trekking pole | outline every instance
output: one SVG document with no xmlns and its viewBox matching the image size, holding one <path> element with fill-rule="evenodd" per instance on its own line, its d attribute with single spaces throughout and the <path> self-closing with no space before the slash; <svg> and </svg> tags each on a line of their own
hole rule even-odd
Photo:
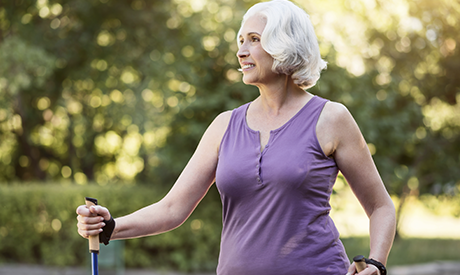
<svg viewBox="0 0 460 275">
<path fill-rule="evenodd" d="M 367 266 L 366 262 L 365 261 L 365 257 L 362 255 L 358 255 L 353 258 L 354 263 L 355 261 L 355 266 L 358 273 L 364 270 Z"/>
<path fill-rule="evenodd" d="M 100 236 L 97 235 L 93 236 L 89 236 L 89 250 L 91 254 L 92 275 L 98 275 L 98 264 L 99 244 L 99 237 Z M 97 199 L 96 199 L 88 197 L 85 198 L 86 205 L 89 209 L 90 206 L 97 205 Z M 97 214 L 93 214 L 94 216 Z"/>
</svg>

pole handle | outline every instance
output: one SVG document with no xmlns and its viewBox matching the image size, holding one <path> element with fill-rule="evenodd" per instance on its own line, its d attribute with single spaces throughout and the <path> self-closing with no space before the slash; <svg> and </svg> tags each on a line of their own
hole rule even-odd
<svg viewBox="0 0 460 275">
<path fill-rule="evenodd" d="M 99 235 L 91 235 L 93 236 L 89 236 L 89 249 L 90 253 L 99 253 Z M 97 199 L 91 198 L 89 197 L 85 197 L 85 202 L 87 207 L 89 208 L 90 206 L 97 205 Z M 92 214 L 92 216 L 97 216 L 96 214 Z"/>
<path fill-rule="evenodd" d="M 358 273 L 364 270 L 367 266 L 366 262 L 365 261 L 365 257 L 361 255 L 358 255 L 353 258 L 354 263 L 355 261 L 355 266 Z"/>
</svg>

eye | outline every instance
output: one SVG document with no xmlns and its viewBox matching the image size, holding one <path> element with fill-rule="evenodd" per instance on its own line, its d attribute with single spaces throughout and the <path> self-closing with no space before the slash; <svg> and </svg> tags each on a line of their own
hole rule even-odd
<svg viewBox="0 0 460 275">
<path fill-rule="evenodd" d="M 251 41 L 254 42 L 260 42 L 260 38 L 256 36 L 252 36 L 254 37 L 251 37 Z"/>
<path fill-rule="evenodd" d="M 239 45 L 242 45 L 244 43 L 244 39 L 240 39 L 239 41 Z"/>
</svg>

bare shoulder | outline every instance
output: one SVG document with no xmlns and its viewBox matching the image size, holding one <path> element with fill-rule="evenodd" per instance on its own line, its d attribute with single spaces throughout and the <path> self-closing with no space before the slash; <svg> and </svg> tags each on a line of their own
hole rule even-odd
<svg viewBox="0 0 460 275">
<path fill-rule="evenodd" d="M 208 148 L 207 150 L 214 148 L 218 151 L 222 139 L 225 133 L 229 123 L 231 117 L 232 111 L 226 111 L 221 113 L 214 119 L 205 132 L 200 143 L 204 146 Z"/>
<path fill-rule="evenodd" d="M 326 103 L 317 122 L 316 131 L 318 139 L 324 153 L 328 156 L 333 155 L 336 151 L 340 144 L 353 137 L 360 134 L 359 129 L 354 119 L 348 109 L 343 104 L 331 101 Z"/>
<path fill-rule="evenodd" d="M 324 107 L 318 122 L 318 126 L 327 129 L 328 132 L 334 134 L 336 137 L 346 135 L 356 131 L 360 132 L 359 128 L 355 120 L 350 112 L 347 107 L 340 103 L 334 102 L 327 102 Z"/>
<path fill-rule="evenodd" d="M 341 104 L 341 103 L 329 101 L 325 105 L 322 113 L 320 119 L 322 119 L 329 123 L 336 124 L 340 124 L 347 121 L 354 121 L 354 120 L 351 114 L 345 105 Z"/>
<path fill-rule="evenodd" d="M 224 126 L 227 126 L 231 117 L 232 112 L 230 109 L 229 111 L 225 111 L 219 114 L 215 119 L 216 122 L 220 124 L 224 124 Z"/>
<path fill-rule="evenodd" d="M 227 111 L 220 113 L 214 120 L 209 127 L 208 130 L 210 130 L 214 132 L 219 133 L 223 135 L 227 128 L 231 117 L 232 111 Z"/>
</svg>

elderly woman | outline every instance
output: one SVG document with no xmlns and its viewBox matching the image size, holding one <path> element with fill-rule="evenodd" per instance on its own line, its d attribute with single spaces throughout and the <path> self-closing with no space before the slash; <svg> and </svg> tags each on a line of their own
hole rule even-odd
<svg viewBox="0 0 460 275">
<path fill-rule="evenodd" d="M 231 111 L 224 112 L 216 117 L 204 134 L 194 154 L 169 193 L 160 201 L 114 221 L 105 207 L 78 207 L 78 233 L 84 237 L 100 234 L 106 239 L 124 239 L 158 234 L 178 227 L 186 220 L 214 182 L 220 192 L 223 208 L 223 227 L 217 275 L 242 275 L 319 274 L 324 275 L 355 274 L 355 266 L 350 264 L 333 222 L 329 216 L 329 199 L 339 170 L 342 172 L 370 219 L 370 262 L 360 275 L 385 274 L 384 267 L 391 247 L 395 229 L 394 207 L 375 166 L 360 130 L 349 112 L 343 105 L 323 99 L 305 91 L 315 84 L 326 64 L 321 58 L 315 34 L 308 16 L 303 10 L 286 0 L 275 0 L 254 5 L 244 16 L 238 35 L 239 50 L 237 54 L 245 84 L 258 86 L 260 94 L 255 100 Z"/>
</svg>

